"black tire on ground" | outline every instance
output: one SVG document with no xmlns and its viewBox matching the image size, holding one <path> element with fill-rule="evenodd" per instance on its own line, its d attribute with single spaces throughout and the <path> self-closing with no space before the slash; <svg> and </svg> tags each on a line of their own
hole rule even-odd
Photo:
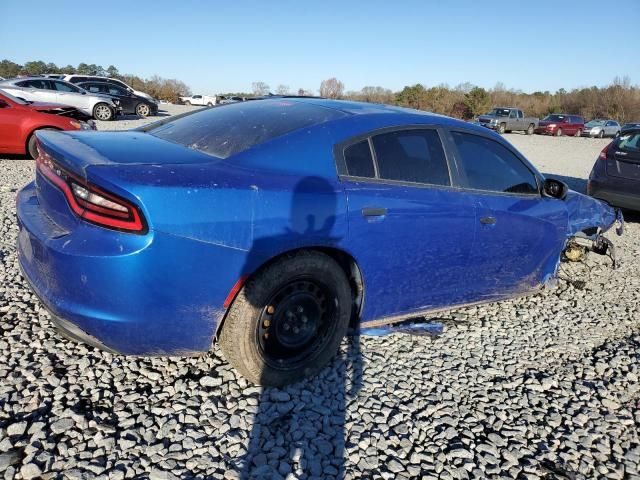
<svg viewBox="0 0 640 480">
<path fill-rule="evenodd" d="M 580 129 L 578 129 L 575 134 L 574 136 L 577 137 L 581 137 L 582 133 L 582 130 Z"/>
<path fill-rule="evenodd" d="M 563 133 L 561 128 L 558 128 L 556 131 L 556 136 L 561 137 Z"/>
<path fill-rule="evenodd" d="M 150 108 L 147 104 L 143 103 L 139 103 L 136 107 L 135 111 L 137 115 L 143 118 L 147 117 L 151 113 L 151 109 Z"/>
<path fill-rule="evenodd" d="M 352 311 L 352 301 L 351 290 L 345 273 L 335 260 L 323 253 L 312 251 L 299 251 L 276 260 L 249 279 L 238 294 L 228 312 L 219 337 L 219 342 L 225 357 L 246 379 L 255 384 L 270 386 L 282 386 L 316 374 L 334 357 L 347 330 Z"/>
<path fill-rule="evenodd" d="M 187 100 L 186 102 L 185 100 L 185 105 L 190 106 L 191 106 L 191 102 Z"/>
<path fill-rule="evenodd" d="M 38 151 L 36 142 L 35 131 L 29 136 L 29 138 L 27 142 L 27 152 L 32 159 L 36 159 L 38 156 Z M 54 128 L 41 128 L 43 129 L 39 129 L 39 131 L 48 130 L 58 130 Z"/>
<path fill-rule="evenodd" d="M 104 103 L 99 103 L 94 106 L 93 115 L 94 119 L 104 121 L 109 121 L 113 120 L 115 116 L 114 111 L 108 104 Z"/>
<path fill-rule="evenodd" d="M 501 123 L 501 125 L 500 123 L 497 130 L 499 132 L 497 133 L 504 134 L 506 130 L 506 125 L 505 123 Z"/>
<path fill-rule="evenodd" d="M 208 102 L 207 105 L 209 107 L 213 106 L 214 105 L 210 102 Z"/>
<path fill-rule="evenodd" d="M 604 130 L 601 130 L 598 135 L 598 138 L 604 138 Z"/>
<path fill-rule="evenodd" d="M 532 135 L 534 132 L 535 126 L 534 124 L 530 124 L 527 129 L 526 132 L 527 135 Z"/>
</svg>

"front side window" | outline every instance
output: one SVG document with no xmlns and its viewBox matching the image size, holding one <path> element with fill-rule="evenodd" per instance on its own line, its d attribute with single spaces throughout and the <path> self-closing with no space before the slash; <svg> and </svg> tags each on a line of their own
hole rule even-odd
<svg viewBox="0 0 640 480">
<path fill-rule="evenodd" d="M 122 95 L 120 96 L 126 95 L 126 92 L 125 92 L 119 87 L 113 85 L 109 85 L 108 89 L 108 93 L 114 95 Z"/>
<path fill-rule="evenodd" d="M 53 82 L 53 83 L 57 91 L 66 92 L 78 93 L 80 90 L 76 87 L 70 84 L 64 82 L 58 81 Z"/>
<path fill-rule="evenodd" d="M 437 185 L 450 185 L 449 171 L 444 151 L 439 136 L 435 130 L 424 130 L 414 129 L 393 132 L 377 135 L 372 138 L 378 168 L 379 178 L 383 179 Z"/>
<path fill-rule="evenodd" d="M 457 159 L 460 168 L 466 176 L 468 187 L 473 189 L 496 192 L 526 194 L 538 194 L 537 183 L 534 174 L 508 149 L 496 141 L 476 135 L 459 132 L 452 133 L 459 154 Z"/>
</svg>

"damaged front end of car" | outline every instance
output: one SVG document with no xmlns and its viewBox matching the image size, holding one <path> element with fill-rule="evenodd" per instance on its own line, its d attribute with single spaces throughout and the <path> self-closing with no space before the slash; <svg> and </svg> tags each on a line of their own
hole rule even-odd
<svg viewBox="0 0 640 480">
<path fill-rule="evenodd" d="M 93 123 L 92 117 L 89 115 L 74 107 L 64 107 L 56 107 L 38 108 L 39 112 L 72 118 L 81 121 L 89 123 L 89 122 Z"/>
<path fill-rule="evenodd" d="M 614 270 L 617 265 L 614 245 L 604 234 L 616 226 L 615 230 L 618 236 L 624 234 L 624 219 L 620 210 L 614 208 L 599 200 L 570 190 L 565 200 L 568 211 L 568 219 L 567 240 L 563 254 L 563 259 L 574 262 L 583 260 L 589 251 L 601 255 L 606 255 L 611 258 Z"/>
</svg>

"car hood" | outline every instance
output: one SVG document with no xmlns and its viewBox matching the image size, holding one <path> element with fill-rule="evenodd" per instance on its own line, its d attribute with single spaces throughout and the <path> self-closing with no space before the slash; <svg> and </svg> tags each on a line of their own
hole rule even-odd
<svg viewBox="0 0 640 480">
<path fill-rule="evenodd" d="M 568 212 L 568 222 L 567 237 L 572 237 L 579 233 L 589 229 L 598 228 L 603 232 L 609 230 L 618 218 L 618 214 L 615 209 L 604 202 L 583 194 L 570 190 L 565 199 Z"/>
</svg>

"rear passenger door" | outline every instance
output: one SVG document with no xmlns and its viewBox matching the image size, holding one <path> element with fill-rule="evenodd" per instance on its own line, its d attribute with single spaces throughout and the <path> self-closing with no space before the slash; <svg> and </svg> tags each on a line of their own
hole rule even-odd
<svg viewBox="0 0 640 480">
<path fill-rule="evenodd" d="M 468 285 L 466 268 L 473 243 L 475 215 L 472 196 L 462 193 L 451 187 L 451 177 L 439 130 L 435 128 L 406 128 L 400 129 L 388 129 L 338 145 L 336 152 L 340 176 L 348 201 L 349 230 L 347 243 L 363 274 L 366 292 L 362 316 L 363 321 L 437 308 L 466 301 Z"/>
<path fill-rule="evenodd" d="M 540 196 L 537 176 L 516 153 L 500 142 L 489 137 L 465 131 L 452 131 L 450 139 L 455 149 L 455 159 L 459 173 L 462 188 L 474 197 L 478 219 L 476 226 L 476 235 L 468 271 L 467 281 L 473 285 L 473 297 L 477 300 L 487 300 L 515 293 L 523 293 L 540 284 L 546 276 L 554 272 L 563 245 L 567 223 L 567 211 L 563 201 Z"/>
</svg>

